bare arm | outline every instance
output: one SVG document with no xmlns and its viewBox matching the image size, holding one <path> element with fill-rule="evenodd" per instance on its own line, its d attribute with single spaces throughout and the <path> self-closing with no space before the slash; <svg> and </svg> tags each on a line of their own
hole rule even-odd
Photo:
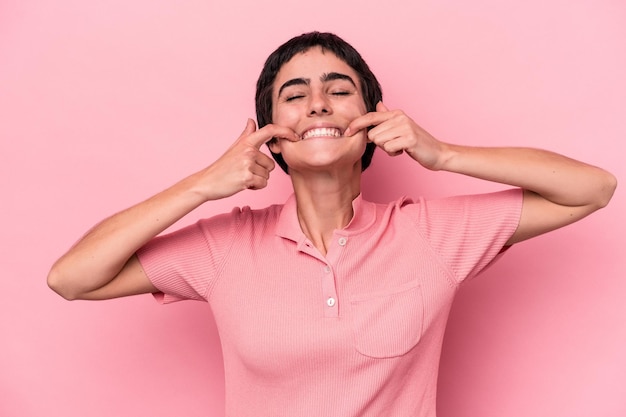
<svg viewBox="0 0 626 417">
<path fill-rule="evenodd" d="M 555 153 L 538 149 L 520 148 L 478 148 L 447 145 L 447 157 L 441 169 L 464 174 L 487 180 L 516 186 L 524 189 L 524 199 L 519 227 L 506 244 L 513 244 L 567 225 L 577 221 L 608 204 L 616 187 L 616 179 L 609 173 L 597 167 L 580 162 Z"/>
<path fill-rule="evenodd" d="M 249 120 L 245 130 L 225 154 L 209 167 L 190 176 L 149 199 L 104 220 L 89 231 L 65 254 L 53 265 L 48 276 L 48 285 L 56 292 L 67 299 L 106 299 L 156 291 L 155 287 L 151 284 L 134 254 L 143 245 L 187 214 L 205 202 L 227 197 L 245 189 L 260 189 L 266 187 L 270 172 L 274 167 L 274 161 L 258 149 L 262 144 L 276 136 L 297 141 L 295 133 L 289 129 L 273 125 L 269 125 L 257 131 L 253 121 Z"/>
<path fill-rule="evenodd" d="M 447 144 L 436 139 L 401 111 L 390 111 L 380 102 L 376 111 L 356 119 L 350 124 L 348 134 L 370 126 L 376 126 L 368 132 L 368 138 L 391 156 L 395 156 L 405 152 L 425 167 L 432 170 L 443 170 L 463 174 L 490 181 L 516 186 L 524 189 L 524 199 L 520 223 L 516 231 L 506 244 L 512 244 L 558 228 L 574 222 L 607 205 L 612 196 L 617 184 L 615 177 L 603 169 L 548 151 L 526 148 L 481 148 Z"/>
</svg>

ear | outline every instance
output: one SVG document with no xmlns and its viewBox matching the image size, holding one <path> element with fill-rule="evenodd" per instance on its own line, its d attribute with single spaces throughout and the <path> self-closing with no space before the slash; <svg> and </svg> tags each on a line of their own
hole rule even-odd
<svg viewBox="0 0 626 417">
<path fill-rule="evenodd" d="M 280 140 L 275 137 L 273 137 L 270 141 L 266 142 L 269 148 L 272 153 L 279 154 L 281 153 Z"/>
</svg>

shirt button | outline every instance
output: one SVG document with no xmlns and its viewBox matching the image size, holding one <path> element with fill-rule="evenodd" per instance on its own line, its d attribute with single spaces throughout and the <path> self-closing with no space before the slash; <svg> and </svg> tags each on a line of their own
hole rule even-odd
<svg viewBox="0 0 626 417">
<path fill-rule="evenodd" d="M 325 273 L 329 273 L 331 270 L 329 266 L 327 265 L 323 267 L 325 268 L 323 269 Z"/>
<path fill-rule="evenodd" d="M 327 299 L 327 303 L 328 307 L 332 307 L 334 306 L 336 301 L 335 300 L 335 299 L 331 297 Z"/>
<path fill-rule="evenodd" d="M 338 239 L 338 244 L 341 246 L 345 246 L 347 242 L 347 239 L 344 237 L 342 237 Z"/>
</svg>

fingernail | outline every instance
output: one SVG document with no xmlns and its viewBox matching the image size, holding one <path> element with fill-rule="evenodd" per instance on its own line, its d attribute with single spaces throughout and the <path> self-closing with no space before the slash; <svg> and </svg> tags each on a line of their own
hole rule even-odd
<svg viewBox="0 0 626 417">
<path fill-rule="evenodd" d="M 350 136 L 351 129 L 349 127 L 345 130 L 344 135 L 345 136 Z"/>
</svg>

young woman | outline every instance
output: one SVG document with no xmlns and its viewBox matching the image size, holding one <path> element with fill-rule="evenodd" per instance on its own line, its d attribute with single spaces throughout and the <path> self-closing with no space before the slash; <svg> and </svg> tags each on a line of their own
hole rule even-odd
<svg viewBox="0 0 626 417">
<path fill-rule="evenodd" d="M 356 50 L 333 34 L 313 32 L 296 37 L 279 47 L 268 59 L 257 84 L 257 116 L 260 128 L 250 119 L 241 135 L 218 161 L 151 198 L 109 218 L 93 228 L 52 267 L 47 283 L 66 299 L 103 299 L 153 292 L 163 302 L 191 299 L 209 301 L 216 320 L 223 348 L 226 376 L 227 416 L 291 416 L 314 415 L 361 416 L 434 416 L 438 362 L 447 316 L 457 288 L 466 279 L 477 274 L 510 245 L 579 220 L 608 203 L 616 186 L 615 178 L 604 170 L 543 150 L 520 148 L 476 148 L 440 142 L 400 110 L 390 110 L 383 104 L 379 83 Z M 444 170 L 513 186 L 509 191 L 431 201 L 402 199 L 388 204 L 374 204 L 361 198 L 361 172 L 369 165 L 375 147 L 393 156 L 404 153 L 429 170 Z M 202 203 L 227 197 L 245 189 L 264 189 L 276 163 L 259 149 L 266 142 L 279 165 L 291 176 L 294 192 L 287 202 L 260 210 L 240 209 L 208 219 L 165 236 L 156 236 Z"/>
</svg>

